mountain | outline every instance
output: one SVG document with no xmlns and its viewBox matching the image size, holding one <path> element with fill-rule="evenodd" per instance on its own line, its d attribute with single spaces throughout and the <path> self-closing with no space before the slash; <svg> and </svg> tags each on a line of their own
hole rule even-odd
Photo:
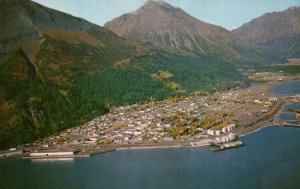
<svg viewBox="0 0 300 189">
<path fill-rule="evenodd" d="M 108 111 L 111 106 L 137 103 L 155 99 L 159 100 L 173 96 L 184 95 L 197 91 L 213 92 L 240 85 L 247 81 L 237 68 L 223 59 L 209 55 L 198 56 L 194 53 L 164 49 L 147 44 L 127 40 L 104 28 L 77 17 L 45 7 L 29 0 L 0 0 L 0 84 L 0 149 L 4 149 L 33 141 L 83 123 Z M 206 38 L 196 39 L 202 40 L 208 45 L 204 48 L 216 49 L 227 44 L 206 34 Z M 164 3 L 159 6 L 168 6 Z M 224 36 L 228 35 L 225 29 Z M 150 3 L 163 3 L 159 1 Z"/>
<path fill-rule="evenodd" d="M 279 60 L 284 61 L 288 58 L 300 58 L 300 7 L 294 7 L 282 12 L 278 12 L 268 13 L 247 23 L 243 25 L 239 28 L 232 31 L 234 35 L 242 41 L 245 46 L 252 47 L 258 49 L 274 60 Z"/>
<path fill-rule="evenodd" d="M 76 70 L 84 68 L 92 69 L 99 68 L 116 63 L 118 61 L 133 56 L 136 51 L 135 46 L 118 37 L 114 34 L 105 29 L 79 18 L 57 11 L 50 9 L 28 0 L 2 0 L 0 3 L 1 8 L 0 17 L 0 22 L 2 26 L 0 33 L 0 64 L 7 61 L 15 55 L 21 58 L 25 58 L 25 62 L 36 72 L 34 77 L 40 77 L 49 80 L 55 80 L 59 77 L 67 77 L 71 76 L 70 70 Z M 55 72 L 59 68 L 60 72 Z"/>
<path fill-rule="evenodd" d="M 191 16 L 179 8 L 173 6 L 161 0 L 148 0 L 144 6 L 133 12 L 120 16 L 105 24 L 104 27 L 116 33 L 117 35 L 128 39 L 154 43 L 159 46 L 170 47 L 181 50 L 193 51 L 201 54 L 202 55 L 207 55 L 211 54 L 229 58 L 240 56 L 230 46 L 230 42 L 234 41 L 232 34 L 224 28 L 203 22 Z"/>
<path fill-rule="evenodd" d="M 71 15 L 48 8 L 28 0 L 0 0 L 0 22 L 1 26 L 0 35 L 0 121 L 0 149 L 19 144 L 25 143 L 80 123 L 106 111 L 103 101 L 89 99 L 82 94 L 81 87 L 71 82 L 82 76 L 105 70 L 123 60 L 137 55 L 138 50 L 135 45 L 120 38 L 113 33 L 103 28 Z"/>
</svg>

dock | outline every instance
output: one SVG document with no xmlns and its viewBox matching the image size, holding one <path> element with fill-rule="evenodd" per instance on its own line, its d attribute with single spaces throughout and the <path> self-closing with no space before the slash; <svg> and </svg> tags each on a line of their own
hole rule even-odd
<svg viewBox="0 0 300 189">
<path fill-rule="evenodd" d="M 282 126 L 289 127 L 293 127 L 300 128 L 300 124 L 285 124 Z"/>
<path fill-rule="evenodd" d="M 209 149 L 214 152 L 221 151 L 233 148 L 241 147 L 244 146 L 243 142 L 241 141 L 235 141 L 233 142 L 218 144 L 215 143 L 214 145 L 218 147 L 215 148 Z"/>
<path fill-rule="evenodd" d="M 25 156 L 27 155 L 23 156 L 22 155 L 22 159 L 54 159 L 69 158 L 87 158 L 91 156 L 92 155 L 85 154 L 87 155 L 73 155 L 57 156 Z"/>
<path fill-rule="evenodd" d="M 21 157 L 23 155 L 23 151 L 21 150 L 15 150 L 11 151 L 5 151 L 0 153 L 0 159 L 11 158 L 17 157 Z"/>
</svg>

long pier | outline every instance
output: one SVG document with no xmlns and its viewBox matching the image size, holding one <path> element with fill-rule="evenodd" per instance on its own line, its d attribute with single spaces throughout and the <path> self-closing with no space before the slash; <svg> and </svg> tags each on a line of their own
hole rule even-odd
<svg viewBox="0 0 300 189">
<path fill-rule="evenodd" d="M 87 154 L 85 155 L 73 155 L 57 156 L 30 156 L 24 155 L 26 156 L 22 156 L 22 159 L 52 159 L 67 158 L 87 158 L 91 156 L 92 155 Z"/>
</svg>

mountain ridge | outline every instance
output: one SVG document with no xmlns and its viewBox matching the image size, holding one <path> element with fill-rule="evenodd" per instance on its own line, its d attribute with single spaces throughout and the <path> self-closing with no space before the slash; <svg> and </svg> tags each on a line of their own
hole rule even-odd
<svg viewBox="0 0 300 189">
<path fill-rule="evenodd" d="M 144 5 L 134 12 L 128 13 L 116 18 L 111 21 L 106 23 L 104 27 L 114 32 L 119 36 L 134 40 L 153 43 L 160 46 L 169 46 L 179 50 L 188 50 L 197 52 L 201 54 L 213 54 L 217 52 L 222 52 L 221 55 L 230 57 L 234 56 L 238 56 L 238 53 L 233 50 L 229 45 L 233 38 L 232 34 L 227 30 L 221 27 L 201 21 L 191 16 L 181 9 L 173 6 L 163 1 L 157 1 L 149 0 Z"/>
<path fill-rule="evenodd" d="M 292 7 L 284 11 L 277 12 L 267 13 L 244 24 L 240 27 L 232 31 L 233 34 L 242 41 L 245 46 L 247 46 L 259 49 L 264 53 L 276 60 L 284 61 L 289 58 L 300 57 L 300 7 Z"/>
</svg>

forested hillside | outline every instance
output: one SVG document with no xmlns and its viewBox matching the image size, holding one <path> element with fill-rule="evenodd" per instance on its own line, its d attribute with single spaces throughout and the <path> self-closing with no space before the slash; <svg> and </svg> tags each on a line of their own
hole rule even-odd
<svg viewBox="0 0 300 189">
<path fill-rule="evenodd" d="M 236 65 L 232 64 L 223 57 L 200 54 L 192 52 L 182 52 L 175 49 L 163 49 L 148 43 L 144 44 L 139 42 L 126 40 L 103 28 L 76 17 L 54 10 L 50 9 L 28 0 L 1 0 L 0 22 L 1 27 L 0 47 L 0 148 L 4 149 L 33 141 L 68 128 L 76 126 L 107 112 L 111 106 L 139 103 L 155 99 L 159 100 L 174 96 L 187 95 L 195 91 L 212 92 L 247 83 L 247 79 L 241 74 Z"/>
</svg>

